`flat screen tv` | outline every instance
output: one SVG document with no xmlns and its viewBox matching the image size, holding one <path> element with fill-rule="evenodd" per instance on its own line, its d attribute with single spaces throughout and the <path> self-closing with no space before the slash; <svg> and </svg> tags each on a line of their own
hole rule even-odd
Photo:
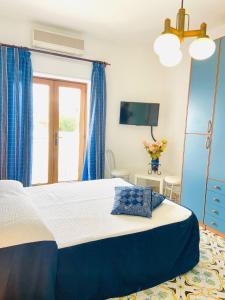
<svg viewBox="0 0 225 300">
<path fill-rule="evenodd" d="M 120 124 L 134 125 L 141 126 L 158 126 L 158 122 L 159 108 L 160 104 L 156 103 L 149 103 L 133 102 L 129 102 L 121 101 L 120 110 Z"/>
</svg>

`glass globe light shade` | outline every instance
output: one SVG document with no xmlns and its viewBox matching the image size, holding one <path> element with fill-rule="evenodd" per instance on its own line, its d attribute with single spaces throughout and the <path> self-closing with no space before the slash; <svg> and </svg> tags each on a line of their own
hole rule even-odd
<svg viewBox="0 0 225 300">
<path fill-rule="evenodd" d="M 193 41 L 190 46 L 189 48 L 189 52 L 192 58 L 196 59 L 197 60 L 203 60 L 208 58 L 214 54 L 216 48 L 216 44 L 215 43 L 212 39 L 205 37 L 203 38 L 199 38 Z"/>
<path fill-rule="evenodd" d="M 180 48 L 180 39 L 174 34 L 168 33 L 164 33 L 166 34 L 162 34 L 155 40 L 154 45 L 154 50 L 157 55 L 162 55 L 168 51 L 168 49 L 179 50 Z"/>
<path fill-rule="evenodd" d="M 182 59 L 183 56 L 181 51 L 178 49 L 179 50 L 169 51 L 168 51 L 162 55 L 160 55 L 160 63 L 165 66 L 168 67 L 172 67 L 178 65 Z"/>
</svg>

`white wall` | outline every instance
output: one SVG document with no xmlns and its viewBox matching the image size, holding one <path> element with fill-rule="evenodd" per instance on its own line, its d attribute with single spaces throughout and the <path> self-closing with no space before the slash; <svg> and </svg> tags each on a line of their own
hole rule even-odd
<svg viewBox="0 0 225 300">
<path fill-rule="evenodd" d="M 186 117 L 188 97 L 189 84 L 191 63 L 191 59 L 188 52 L 188 48 L 189 42 L 185 42 L 182 46 L 183 57 L 182 61 L 179 65 L 174 68 L 167 68 L 165 72 L 168 82 L 167 94 L 170 101 L 171 121 L 170 125 L 169 138 L 172 142 L 168 152 L 169 165 L 173 165 L 174 161 L 176 160 L 175 164 L 177 172 L 177 174 L 181 175 L 183 158 L 184 135 L 186 123 Z"/>
<path fill-rule="evenodd" d="M 150 160 L 144 150 L 141 142 L 145 139 L 150 139 L 150 128 L 118 125 L 120 101 L 124 100 L 154 102 L 160 102 L 160 112 L 159 125 L 154 132 L 157 138 L 167 137 L 168 141 L 168 149 L 162 157 L 161 162 L 164 170 L 172 174 L 180 174 L 182 162 L 183 137 L 185 120 L 187 95 L 189 61 L 185 58 L 183 63 L 177 68 L 169 70 L 161 66 L 152 50 L 152 46 L 142 45 L 119 45 L 98 40 L 86 35 L 85 40 L 86 56 L 91 58 L 108 61 L 112 65 L 107 67 L 107 91 L 108 89 L 107 112 L 106 147 L 112 149 L 115 153 L 118 167 L 130 169 L 132 173 L 139 171 L 147 171 L 147 165 Z M 68 60 L 44 55 L 32 54 L 33 67 L 34 71 L 53 75 L 73 78 L 90 79 L 91 69 L 91 64 L 82 62 Z M 31 24 L 23 22 L 11 22 L 11 20 L 0 18 L 0 42 L 9 43 L 26 46 L 30 46 L 31 42 Z"/>
<path fill-rule="evenodd" d="M 224 37 L 225 35 L 225 25 L 218 27 L 210 30 L 209 33 L 210 37 L 213 39 L 217 39 L 221 37 Z"/>
</svg>

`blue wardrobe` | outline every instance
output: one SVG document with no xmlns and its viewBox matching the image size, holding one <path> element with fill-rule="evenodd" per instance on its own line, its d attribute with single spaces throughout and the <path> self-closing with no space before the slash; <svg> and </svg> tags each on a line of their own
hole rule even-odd
<svg viewBox="0 0 225 300">
<path fill-rule="evenodd" d="M 184 155 L 182 183 L 181 204 L 193 210 L 197 216 L 200 223 L 225 235 L 225 37 L 216 41 L 216 51 L 212 57 L 204 61 L 193 60 L 191 70 L 187 116 L 185 136 Z"/>
</svg>

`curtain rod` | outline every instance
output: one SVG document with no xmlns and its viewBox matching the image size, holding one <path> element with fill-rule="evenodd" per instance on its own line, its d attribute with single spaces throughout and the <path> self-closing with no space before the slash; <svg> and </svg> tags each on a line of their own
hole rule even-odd
<svg viewBox="0 0 225 300">
<path fill-rule="evenodd" d="M 8 44 L 0 43 L 0 46 L 9 47 L 19 48 L 31 51 L 32 52 L 40 53 L 65 58 L 77 60 L 89 62 L 93 62 L 100 63 L 106 65 L 110 65 L 108 66 L 112 65 L 108 63 L 103 61 L 96 60 L 85 58 L 69 55 L 61 53 L 50 51 L 38 49 L 13 45 Z"/>
</svg>

